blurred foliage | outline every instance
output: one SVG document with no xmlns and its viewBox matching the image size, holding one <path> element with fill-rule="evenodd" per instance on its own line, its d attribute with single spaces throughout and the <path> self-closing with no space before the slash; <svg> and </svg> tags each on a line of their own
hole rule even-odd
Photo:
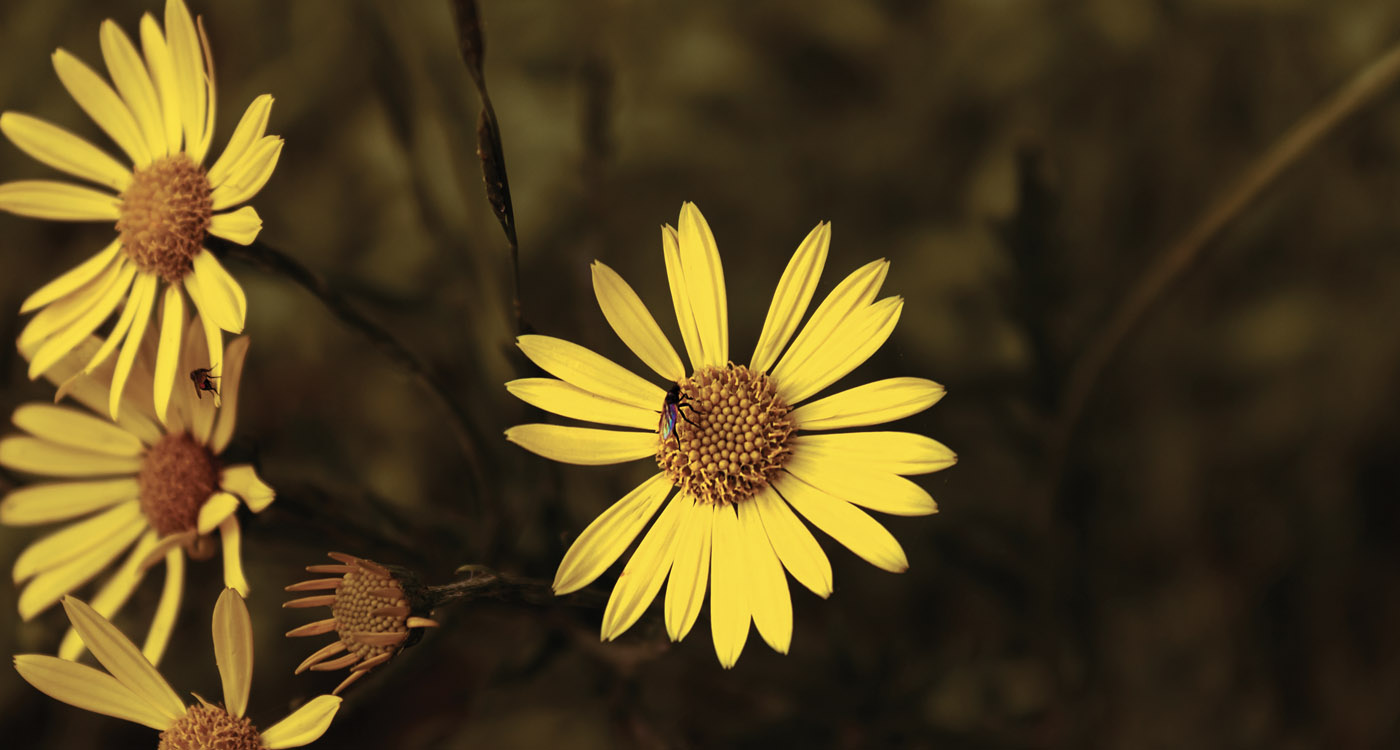
<svg viewBox="0 0 1400 750">
<path fill-rule="evenodd" d="M 900 577 L 878 571 L 827 540 L 837 583 L 829 602 L 793 586 L 797 625 L 791 655 L 775 655 L 754 637 L 733 672 L 717 667 L 705 623 L 677 646 L 653 625 L 600 646 L 597 612 L 498 604 L 464 604 L 440 613 L 446 625 L 353 689 L 321 747 L 778 746 L 1225 748 L 1400 746 L 1400 571 L 1397 451 L 1400 446 L 1400 253 L 1400 96 L 1389 95 L 1328 138 L 1236 221 L 1130 340 L 1099 386 L 1068 448 L 1063 482 L 1049 486 L 1046 436 L 1066 369 L 1132 281 L 1242 167 L 1306 111 L 1400 36 L 1400 6 L 1390 0 L 983 0 L 743 3 L 483 1 L 487 77 L 501 127 L 520 239 L 523 311 L 531 326 L 635 365 L 593 302 L 587 263 L 599 258 L 628 278 L 675 341 L 657 229 L 691 199 L 706 212 L 725 261 L 736 359 L 746 357 L 788 254 L 819 219 L 833 221 L 834 241 L 821 291 L 874 256 L 894 261 L 886 289 L 908 301 L 892 341 L 845 384 L 897 375 L 934 377 L 950 391 L 940 405 L 899 425 L 946 441 L 963 459 L 954 469 L 922 479 L 942 507 L 931 519 L 882 518 L 906 547 L 912 568 Z M 448 2 L 192 2 L 211 33 L 219 84 L 217 149 L 254 95 L 275 95 L 271 130 L 288 140 L 277 174 L 253 203 L 266 222 L 262 238 L 316 270 L 441 371 L 472 415 L 484 475 L 474 479 L 445 417 L 427 393 L 287 280 L 231 261 L 248 294 L 251 347 L 236 450 L 257 460 L 280 500 L 245 528 L 258 651 L 250 717 L 266 725 L 341 677 L 291 674 L 305 647 L 280 637 L 306 617 L 279 609 L 282 588 L 332 549 L 412 567 L 436 583 L 467 562 L 549 579 L 565 547 L 597 513 L 647 475 L 648 466 L 560 467 L 504 443 L 502 429 L 537 417 L 501 387 L 531 369 L 514 348 L 508 256 L 474 157 L 478 100 L 458 54 Z M 34 113 L 102 142 L 54 77 L 47 56 L 59 45 L 96 64 L 98 23 L 111 16 L 130 32 L 152 1 L 9 0 L 0 14 L 0 108 Z M 0 733 L 11 747 L 150 746 L 151 731 L 56 704 L 10 674 L 0 680 Z M 110 228 L 0 217 L 0 312 L 108 241 Z M 178 690 L 219 695 L 207 625 L 220 583 L 217 564 L 195 564 L 165 671 Z M 65 624 L 60 610 L 26 623 L 0 616 L 0 652 L 53 651 Z M 1 407 L 51 398 L 49 385 L 27 382 L 12 347 L 0 347 Z M 3 144 L 0 180 L 48 176 L 50 171 Z M 159 588 L 147 581 L 117 623 L 143 630 Z M 43 530 L 2 530 L 5 562 Z M 20 321 L 2 314 L 0 339 L 12 340 Z M 14 613 L 15 589 L 3 586 L 0 611 Z"/>
</svg>

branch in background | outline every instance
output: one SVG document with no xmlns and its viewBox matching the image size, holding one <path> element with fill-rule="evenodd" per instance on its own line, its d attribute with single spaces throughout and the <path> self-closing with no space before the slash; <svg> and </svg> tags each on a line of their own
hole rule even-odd
<svg viewBox="0 0 1400 750">
<path fill-rule="evenodd" d="M 513 282 L 513 302 L 517 333 L 523 334 L 529 331 L 524 317 L 521 296 L 518 242 L 499 124 L 487 90 L 483 71 L 484 45 L 480 20 L 475 0 L 453 0 L 453 8 L 462 58 L 478 92 L 482 105 L 477 128 L 477 155 L 481 161 L 486 193 L 495 215 L 501 225 L 507 240 L 511 259 Z"/>
<path fill-rule="evenodd" d="M 1248 208 L 1271 183 L 1342 123 L 1392 88 L 1400 77 L 1400 43 L 1395 44 L 1333 95 L 1309 112 L 1246 169 L 1244 173 L 1221 194 L 1189 230 L 1147 269 L 1071 369 L 1057 421 L 1051 436 L 1051 460 L 1048 489 L 1053 495 L 1060 481 L 1070 438 L 1105 369 L 1121 350 L 1123 343 L 1170 287 L 1190 268 L 1221 230 Z"/>
<path fill-rule="evenodd" d="M 326 306 L 342 323 L 359 332 L 396 365 L 414 376 L 442 407 L 460 444 L 479 497 L 494 506 L 491 495 L 483 490 L 483 475 L 477 440 L 467 412 L 450 394 L 442 380 L 424 361 L 405 346 L 384 327 L 356 309 L 343 295 L 293 257 L 260 241 L 244 246 L 210 237 L 209 244 L 219 254 L 244 260 L 290 280 L 308 291 Z"/>
</svg>

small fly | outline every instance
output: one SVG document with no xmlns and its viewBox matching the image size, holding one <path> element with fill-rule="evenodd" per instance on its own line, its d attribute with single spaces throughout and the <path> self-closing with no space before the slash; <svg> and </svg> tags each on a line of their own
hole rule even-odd
<svg viewBox="0 0 1400 750">
<path fill-rule="evenodd" d="M 679 448 L 679 435 L 676 429 L 679 419 L 683 419 L 694 427 L 699 428 L 698 424 L 685 415 L 681 410 L 684 406 L 694 411 L 694 407 L 690 402 L 690 398 L 680 391 L 680 384 L 676 383 L 671 385 L 667 392 L 663 403 L 658 428 L 663 443 L 674 435 L 676 440 L 677 448 Z"/>
<path fill-rule="evenodd" d="M 197 368 L 190 372 L 190 377 L 196 390 L 196 396 L 202 400 L 202 392 L 207 391 L 213 394 L 216 408 L 221 406 L 221 399 L 217 382 L 221 376 L 211 375 L 211 368 Z"/>
</svg>

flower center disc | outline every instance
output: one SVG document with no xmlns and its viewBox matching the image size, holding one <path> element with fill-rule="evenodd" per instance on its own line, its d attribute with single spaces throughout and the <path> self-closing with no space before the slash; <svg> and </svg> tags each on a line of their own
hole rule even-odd
<svg viewBox="0 0 1400 750">
<path fill-rule="evenodd" d="M 380 575 L 362 563 L 345 574 L 337 590 L 332 612 L 338 624 L 337 631 L 340 639 L 348 651 L 359 655 L 366 660 L 381 654 L 394 652 L 398 645 L 371 645 L 359 639 L 357 635 L 383 633 L 404 633 L 408 631 L 405 617 L 374 614 L 379 610 L 386 608 L 407 608 L 408 602 L 398 581 L 391 575 Z M 386 596 L 393 592 L 396 596 Z"/>
<path fill-rule="evenodd" d="M 789 408 L 781 399 L 768 375 L 732 365 L 725 368 L 705 367 L 680 384 L 681 400 L 674 433 L 659 443 L 656 456 L 658 464 L 671 481 L 704 503 L 739 503 L 772 482 L 792 451 L 788 443 L 794 429 L 788 416 Z"/>
<path fill-rule="evenodd" d="M 195 530 L 199 511 L 204 502 L 216 491 L 218 468 L 215 460 L 206 448 L 186 433 L 169 434 L 149 448 L 144 458 L 138 479 L 141 508 L 152 528 L 162 537 L 171 534 Z"/>
<path fill-rule="evenodd" d="M 116 226 L 127 255 L 142 271 L 158 274 L 168 282 L 178 281 L 191 271 L 193 258 L 199 253 L 212 217 L 211 189 L 204 170 L 182 152 L 159 160 L 134 172 L 132 181 L 122 196 L 122 205 Z"/>
<path fill-rule="evenodd" d="M 189 706 L 184 716 L 178 719 L 160 735 L 158 750 L 257 750 L 262 747 L 261 739 L 256 729 L 249 719 L 232 715 L 222 708 L 206 704 Z"/>
</svg>

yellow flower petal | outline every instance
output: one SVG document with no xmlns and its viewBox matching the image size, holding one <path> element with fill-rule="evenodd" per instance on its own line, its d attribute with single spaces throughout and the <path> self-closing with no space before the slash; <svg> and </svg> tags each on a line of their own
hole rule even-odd
<svg viewBox="0 0 1400 750">
<path fill-rule="evenodd" d="M 30 360 L 29 377 L 33 379 L 41 375 L 74 349 L 81 342 L 86 339 L 112 314 L 131 288 L 136 272 L 135 263 L 125 263 L 119 272 L 116 280 L 91 307 L 68 326 L 43 342 Z"/>
<path fill-rule="evenodd" d="M 831 336 L 823 347 L 807 359 L 796 371 L 789 373 L 788 380 L 777 382 L 779 395 L 791 406 L 824 389 L 863 363 L 888 340 L 898 322 L 903 306 L 903 298 L 891 297 L 869 306 L 853 314 Z"/>
<path fill-rule="evenodd" d="M 261 218 L 252 206 L 245 206 L 233 212 L 216 214 L 212 218 L 208 231 L 212 235 L 223 238 L 240 245 L 248 245 L 256 239 L 263 225 Z"/>
<path fill-rule="evenodd" d="M 784 467 L 786 471 L 828 494 L 848 502 L 881 512 L 901 516 L 921 516 L 938 512 L 936 504 L 927 492 L 911 481 L 901 476 L 878 470 L 856 461 L 839 458 L 831 458 L 795 451 Z"/>
<path fill-rule="evenodd" d="M 73 292 L 94 279 L 105 269 L 107 269 L 121 247 L 120 240 L 114 240 L 104 249 L 45 285 L 25 299 L 20 308 L 20 313 L 24 314 L 45 306 Z"/>
<path fill-rule="evenodd" d="M 108 413 L 115 420 L 124 420 L 129 415 L 122 415 L 120 410 L 128 379 L 131 373 L 151 318 L 151 313 L 158 295 L 158 279 L 155 275 L 141 273 L 133 287 L 131 299 L 128 304 L 135 304 L 136 308 L 130 327 L 113 371 L 111 386 L 108 397 Z M 151 383 L 150 379 L 146 379 L 144 383 Z"/>
<path fill-rule="evenodd" d="M 761 636 L 775 650 L 786 655 L 790 646 L 793 628 L 793 618 L 790 594 L 782 565 L 767 535 L 756 502 L 744 502 L 737 505 L 737 513 L 742 535 L 744 583 L 747 587 L 749 608 L 755 625 Z"/>
<path fill-rule="evenodd" d="M 817 225 L 801 243 L 786 267 L 774 294 L 749 369 L 764 373 L 771 367 L 791 338 L 806 311 L 817 285 L 827 256 L 830 240 L 830 225 L 826 221 Z"/>
<path fill-rule="evenodd" d="M 120 205 L 117 197 L 109 193 L 68 183 L 43 180 L 22 180 L 0 184 L 0 209 L 19 215 L 34 218 L 67 221 L 116 221 L 119 215 Z"/>
<path fill-rule="evenodd" d="M 92 181 L 121 193 L 132 180 L 132 172 L 105 152 L 71 132 L 41 119 L 17 112 L 5 112 L 0 118 L 0 130 L 20 149 L 40 162 L 74 176 Z"/>
<path fill-rule="evenodd" d="M 113 677 L 89 666 L 45 655 L 23 654 L 15 656 L 15 667 L 21 677 L 37 689 L 55 699 L 81 709 L 147 726 L 162 732 L 170 727 L 173 720 Z"/>
<path fill-rule="evenodd" d="M 222 186 L 233 172 L 233 167 L 241 161 L 253 145 L 264 137 L 274 99 L 271 95 L 263 94 L 254 99 L 242 116 L 223 152 L 210 169 L 207 176 L 211 186 L 216 189 Z"/>
<path fill-rule="evenodd" d="M 655 429 L 659 419 L 658 411 L 644 409 L 599 396 L 565 382 L 551 378 L 525 378 L 506 383 L 507 390 L 521 400 L 543 410 L 569 418 L 605 424 L 644 429 Z"/>
<path fill-rule="evenodd" d="M 902 377 L 877 381 L 853 388 L 798 407 L 788 415 L 797 428 L 804 431 L 840 429 L 886 423 L 921 412 L 939 401 L 945 394 L 944 387 L 928 379 Z"/>
<path fill-rule="evenodd" d="M 679 252 L 679 238 L 674 228 L 666 225 L 662 227 L 663 252 L 673 304 L 688 357 L 694 369 L 698 369 L 704 365 L 706 360 L 699 332 L 691 305 Z"/>
<path fill-rule="evenodd" d="M 675 545 L 676 549 L 667 586 L 665 605 L 665 620 L 668 634 L 672 641 L 681 641 L 693 625 L 704 601 L 708 578 L 714 515 L 713 506 L 697 502 L 691 495 L 681 494 L 676 501 L 682 504 L 682 516 Z"/>
<path fill-rule="evenodd" d="M 69 618 L 96 659 L 123 685 L 150 704 L 153 708 L 172 721 L 185 713 L 185 707 L 174 691 L 156 669 L 118 629 L 86 604 L 70 596 L 64 599 L 63 604 Z"/>
<path fill-rule="evenodd" d="M 74 523 L 31 544 L 18 556 L 13 568 L 13 580 L 18 583 L 80 557 L 97 542 L 135 521 L 143 518 L 139 503 L 133 499 L 80 522 Z"/>
<path fill-rule="evenodd" d="M 740 525 L 735 510 L 729 505 L 713 505 L 713 532 L 711 561 L 710 606 L 712 637 L 717 656 L 723 668 L 731 668 L 737 661 L 747 640 L 750 620 L 748 575 L 744 563 L 745 546 Z"/>
<path fill-rule="evenodd" d="M 82 365 L 89 360 L 101 342 L 93 336 L 75 346 L 70 354 L 62 358 L 45 373 L 45 378 L 60 388 L 55 400 L 70 397 L 97 413 L 101 413 L 108 406 L 114 365 L 110 363 L 101 364 L 92 373 L 82 374 Z M 148 445 L 156 443 L 164 434 L 156 424 L 152 408 L 151 385 L 152 377 L 144 362 L 137 361 L 130 371 L 140 377 L 125 389 L 125 407 L 117 421 L 123 429 L 135 435 Z M 32 356 L 34 349 L 31 344 L 31 349 L 21 351 L 27 356 Z M 132 341 L 129 333 L 128 344 Z"/>
<path fill-rule="evenodd" d="M 792 438 L 791 443 L 795 454 L 824 461 L 837 461 L 854 464 L 859 468 L 907 476 L 939 471 L 957 463 L 956 455 L 940 442 L 916 433 L 888 431 L 809 435 L 799 435 Z"/>
<path fill-rule="evenodd" d="M 253 639 L 250 616 L 241 596 L 234 589 L 226 588 L 220 596 L 214 608 L 212 631 L 216 661 L 220 675 L 226 709 L 235 716 L 241 717 L 245 715 L 251 684 L 253 661 Z"/>
<path fill-rule="evenodd" d="M 139 485 L 135 477 L 118 479 L 75 482 L 54 482 L 28 485 L 14 489 L 0 501 L 0 523 L 11 526 L 28 526 L 72 519 L 137 497 Z"/>
<path fill-rule="evenodd" d="M 200 535 L 207 535 L 234 514 L 239 504 L 238 498 L 227 492 L 215 492 L 200 508 L 197 524 L 197 530 Z"/>
<path fill-rule="evenodd" d="M 161 109 L 161 117 L 169 154 L 182 151 L 183 133 L 180 99 L 173 60 L 159 24 L 151 14 L 143 14 L 140 24 L 140 32 L 144 57 L 158 93 Z"/>
<path fill-rule="evenodd" d="M 200 163 L 204 154 L 199 145 L 206 142 L 206 113 L 209 102 L 209 93 L 205 79 L 206 73 L 201 46 L 192 17 L 182 0 L 168 0 L 165 12 L 165 30 L 174 70 L 186 151 L 196 163 Z"/>
<path fill-rule="evenodd" d="M 260 479 L 252 466 L 243 464 L 225 467 L 220 478 L 221 488 L 240 497 L 253 513 L 257 513 L 269 506 L 275 498 L 275 491 Z"/>
<path fill-rule="evenodd" d="M 339 708 L 341 703 L 341 697 L 330 695 L 319 695 L 280 722 L 262 733 L 261 738 L 263 746 L 269 750 L 300 747 L 315 741 L 325 733 Z"/>
<path fill-rule="evenodd" d="M 135 280 L 128 294 L 121 314 L 101 346 L 83 368 L 84 372 L 90 374 L 106 361 L 109 356 L 122 344 L 143 305 L 143 296 L 153 293 L 137 287 L 150 287 L 153 291 L 157 283 L 154 275 L 137 272 L 134 276 Z"/>
<path fill-rule="evenodd" d="M 236 424 L 239 392 L 243 367 L 250 342 L 249 338 L 245 336 L 234 339 L 228 344 L 224 356 L 224 364 L 219 384 L 222 402 L 208 446 L 215 454 L 222 453 L 231 440 Z M 254 512 L 258 512 L 262 509 L 254 505 L 249 496 L 244 495 Z"/>
<path fill-rule="evenodd" d="M 168 152 L 160 106 L 155 87 L 139 54 L 129 38 L 114 21 L 108 19 L 101 24 L 100 37 L 101 47 L 107 67 L 122 99 L 133 115 L 149 151 L 154 158 L 165 157 Z"/>
<path fill-rule="evenodd" d="M 678 496 L 668 503 L 629 560 L 613 589 L 604 613 L 601 634 L 602 640 L 613 640 L 624 632 L 639 619 L 657 595 L 671 568 L 676 546 L 675 542 L 683 509 L 694 505 L 693 498 Z"/>
<path fill-rule="evenodd" d="M 592 582 L 617 560 L 651 519 L 670 493 L 672 486 L 663 473 L 658 473 L 644 482 L 606 510 L 590 523 L 569 548 L 559 566 L 552 587 L 556 596 L 575 592 Z"/>
<path fill-rule="evenodd" d="M 77 103 L 89 116 L 128 156 L 137 168 L 145 167 L 152 162 L 152 156 L 141 131 L 131 111 L 118 95 L 101 77 L 85 64 L 64 50 L 59 48 L 53 55 L 53 64 L 61 81 Z"/>
<path fill-rule="evenodd" d="M 220 211 L 248 200 L 258 193 L 267 183 L 275 169 L 284 145 L 283 139 L 277 136 L 264 136 L 256 142 L 240 160 L 232 166 L 230 173 L 223 183 L 211 192 L 212 210 Z"/>
<path fill-rule="evenodd" d="M 720 258 L 713 235 L 703 216 L 693 203 L 683 203 L 678 225 L 679 257 L 706 364 L 717 367 L 724 367 L 728 360 L 728 331 L 726 290 Z"/>
<path fill-rule="evenodd" d="M 124 550 L 134 543 L 148 527 L 143 518 L 138 518 L 112 530 L 104 536 L 87 540 L 80 555 L 56 567 L 47 570 L 34 577 L 20 594 L 17 608 L 22 619 L 27 621 L 46 609 L 65 595 L 83 585 L 104 569 Z"/>
<path fill-rule="evenodd" d="M 829 597 L 833 588 L 833 575 L 829 560 L 812 534 L 774 490 L 770 485 L 756 493 L 751 501 L 759 515 L 768 538 L 783 565 L 797 581 L 822 598 Z"/>
<path fill-rule="evenodd" d="M 223 332 L 212 320 L 201 315 L 197 319 L 203 335 L 197 346 L 193 347 L 193 355 L 187 363 L 189 373 L 200 367 L 207 367 L 212 375 L 219 379 L 215 381 L 217 390 L 206 399 L 203 392 L 195 388 L 192 381 L 189 392 L 194 393 L 196 397 L 196 418 L 192 433 L 198 442 L 206 445 L 210 443 L 218 409 L 222 404 L 221 398 L 224 382 L 224 361 Z"/>
<path fill-rule="evenodd" d="M 163 423 L 168 423 L 170 401 L 175 383 L 176 369 L 180 360 L 180 345 L 186 327 L 183 297 L 178 283 L 167 286 L 164 296 L 163 310 L 157 361 L 154 377 L 154 398 L 157 418 Z"/>
<path fill-rule="evenodd" d="M 667 381 L 677 382 L 685 377 L 685 371 L 679 357 L 635 291 L 615 272 L 603 263 L 596 261 L 591 266 L 594 291 L 605 317 L 619 337 L 641 360 Z"/>
<path fill-rule="evenodd" d="M 202 299 L 208 309 L 200 312 L 212 318 L 222 329 L 236 334 L 241 332 L 246 321 L 247 301 L 241 286 L 223 267 L 209 250 L 201 250 L 193 259 L 193 276 L 199 288 Z"/>
<path fill-rule="evenodd" d="M 528 358 L 547 372 L 573 385 L 600 396 L 644 409 L 655 410 L 661 407 L 666 394 L 664 390 L 602 356 L 574 343 L 553 337 L 537 335 L 522 335 L 517 340 L 518 346 Z"/>
<path fill-rule="evenodd" d="M 176 392 L 173 398 L 186 430 L 200 445 L 207 443 L 215 416 L 215 399 L 203 397 L 185 375 L 200 367 L 210 366 L 204 324 L 200 316 L 196 315 L 188 323 L 181 349 L 181 360 L 176 372 Z M 213 333 L 220 351 L 222 346 L 221 333 L 215 325 Z"/>
<path fill-rule="evenodd" d="M 812 486 L 791 474 L 785 474 L 780 477 L 775 486 L 777 491 L 795 509 L 816 526 L 868 562 L 887 571 L 901 573 L 908 569 L 908 562 L 902 547 L 886 529 L 868 515 L 853 505 Z"/>
<path fill-rule="evenodd" d="M 138 457 L 145 448 L 139 439 L 108 421 L 71 408 L 38 403 L 23 404 L 15 410 L 13 417 L 14 424 L 32 435 L 63 445 L 113 456 Z"/>
<path fill-rule="evenodd" d="M 181 553 L 184 545 L 195 540 L 196 534 L 191 531 L 175 532 L 159 537 L 155 545 L 143 560 L 140 567 L 144 570 L 148 569 L 167 557 L 171 553 Z"/>
<path fill-rule="evenodd" d="M 606 430 L 545 424 L 528 424 L 512 427 L 506 431 L 507 439 L 538 455 L 565 463 L 584 465 L 602 465 L 626 462 L 652 456 L 656 451 L 656 437 L 655 433 Z M 0 464 L 4 455 L 0 452 Z"/>
<path fill-rule="evenodd" d="M 824 347 L 832 333 L 842 324 L 851 313 L 867 306 L 873 301 L 888 272 L 889 262 L 879 258 L 853 272 L 835 287 L 818 307 L 771 373 L 772 377 L 780 384 L 791 378 L 807 359 Z"/>
<path fill-rule="evenodd" d="M 0 464 L 10 469 L 38 475 L 56 477 L 92 477 L 108 475 L 135 475 L 140 471 L 141 461 L 139 457 L 119 457 L 100 454 L 55 444 L 41 439 L 19 436 L 8 436 L 0 439 Z"/>
<path fill-rule="evenodd" d="M 139 565 L 155 546 L 157 535 L 153 530 L 147 530 L 142 535 L 121 566 L 102 586 L 90 603 L 94 611 L 109 620 L 120 610 L 144 576 L 144 570 Z M 70 625 L 60 645 L 58 656 L 63 659 L 77 660 L 86 649 L 77 630 Z"/>
<path fill-rule="evenodd" d="M 241 558 L 241 530 L 235 515 L 230 515 L 219 526 L 223 548 L 223 569 L 225 586 L 234 589 L 246 598 L 251 590 L 244 574 Z"/>
<path fill-rule="evenodd" d="M 181 604 L 185 574 L 185 556 L 183 550 L 178 545 L 164 552 L 166 575 L 158 605 L 142 649 L 143 656 L 152 664 L 158 664 L 161 660 L 171 637 Z"/>
<path fill-rule="evenodd" d="M 17 341 L 18 347 L 26 359 L 32 359 L 39 347 L 56 333 L 68 328 L 102 299 L 110 288 L 116 284 L 123 271 L 131 265 L 123 256 L 115 256 L 107 266 L 91 279 L 38 312 L 22 330 Z"/>
</svg>

